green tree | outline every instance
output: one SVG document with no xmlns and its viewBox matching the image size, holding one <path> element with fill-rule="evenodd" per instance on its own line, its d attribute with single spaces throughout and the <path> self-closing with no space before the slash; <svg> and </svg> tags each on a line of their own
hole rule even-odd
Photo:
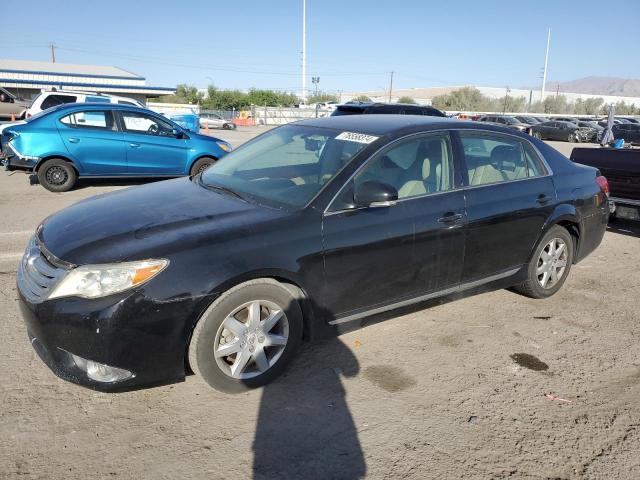
<svg viewBox="0 0 640 480">
<path fill-rule="evenodd" d="M 398 99 L 398 103 L 412 104 L 416 104 L 416 101 L 411 97 L 407 96 L 403 96 Z"/>
<path fill-rule="evenodd" d="M 360 95 L 354 98 L 353 97 L 353 101 L 358 102 L 370 102 L 372 101 L 371 98 L 365 95 Z"/>
<path fill-rule="evenodd" d="M 325 92 L 320 92 L 317 94 L 315 94 L 308 97 L 307 102 L 310 103 L 328 102 L 332 101 L 334 102 L 338 102 L 339 100 L 337 96 L 333 94 L 323 93 Z"/>
</svg>

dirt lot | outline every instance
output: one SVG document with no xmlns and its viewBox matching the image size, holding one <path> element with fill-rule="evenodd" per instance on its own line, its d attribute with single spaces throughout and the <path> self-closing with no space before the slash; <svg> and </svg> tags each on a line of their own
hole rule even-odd
<svg viewBox="0 0 640 480">
<path fill-rule="evenodd" d="M 0 376 L 0 477 L 7 478 L 79 479 L 96 478 L 208 479 L 239 478 L 496 478 L 640 478 L 640 316 L 637 303 L 640 290 L 640 224 L 618 223 L 608 231 L 600 249 L 572 270 L 566 285 L 556 297 L 537 302 L 506 291 L 495 291 L 420 310 L 396 312 L 393 319 L 372 324 L 325 343 L 305 347 L 284 378 L 263 389 L 234 397 L 216 393 L 192 376 L 182 384 L 123 394 L 101 394 L 61 381 L 44 366 L 30 346 L 15 303 L 15 265 L 29 235 L 43 217 L 80 199 L 123 186 L 96 182 L 66 194 L 52 194 L 39 187 L 29 187 L 25 176 L 0 174 L 0 337 L 3 341 Z M 254 133 L 244 129 L 238 132 L 220 132 L 220 136 L 238 144 Z"/>
</svg>

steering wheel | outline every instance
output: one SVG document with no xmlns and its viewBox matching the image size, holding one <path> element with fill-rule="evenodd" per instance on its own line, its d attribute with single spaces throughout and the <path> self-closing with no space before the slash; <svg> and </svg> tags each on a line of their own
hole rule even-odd
<svg viewBox="0 0 640 480">
<path fill-rule="evenodd" d="M 148 128 L 148 133 L 154 134 L 158 134 L 159 130 L 159 128 L 158 124 L 152 123 Z"/>
</svg>

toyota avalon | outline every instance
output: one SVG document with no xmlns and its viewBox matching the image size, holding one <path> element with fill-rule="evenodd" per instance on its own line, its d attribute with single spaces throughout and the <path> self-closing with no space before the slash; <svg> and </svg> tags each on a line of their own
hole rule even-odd
<svg viewBox="0 0 640 480">
<path fill-rule="evenodd" d="M 472 290 L 510 287 L 527 296 L 541 300 L 558 292 L 572 267 L 601 244 L 608 218 L 608 182 L 595 168 L 574 164 L 542 141 L 500 126 L 442 118 L 394 115 L 367 115 L 311 119 L 270 130 L 234 151 L 204 171 L 191 176 L 117 191 L 84 200 L 43 220 L 28 245 L 17 272 L 19 302 L 32 346 L 57 376 L 102 391 L 126 390 L 180 381 L 191 372 L 219 391 L 236 392 L 263 385 L 278 376 L 292 359 L 302 341 L 320 338 L 367 316 L 446 295 Z"/>
</svg>

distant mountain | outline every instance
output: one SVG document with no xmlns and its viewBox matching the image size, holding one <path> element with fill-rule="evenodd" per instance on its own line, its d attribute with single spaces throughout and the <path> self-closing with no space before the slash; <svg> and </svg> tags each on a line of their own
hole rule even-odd
<svg viewBox="0 0 640 480">
<path fill-rule="evenodd" d="M 629 79 L 610 77 L 589 76 L 584 78 L 565 82 L 547 82 L 546 91 L 554 91 L 559 87 L 560 92 L 580 93 L 589 94 L 640 97 L 640 80 L 636 79 Z"/>
</svg>

